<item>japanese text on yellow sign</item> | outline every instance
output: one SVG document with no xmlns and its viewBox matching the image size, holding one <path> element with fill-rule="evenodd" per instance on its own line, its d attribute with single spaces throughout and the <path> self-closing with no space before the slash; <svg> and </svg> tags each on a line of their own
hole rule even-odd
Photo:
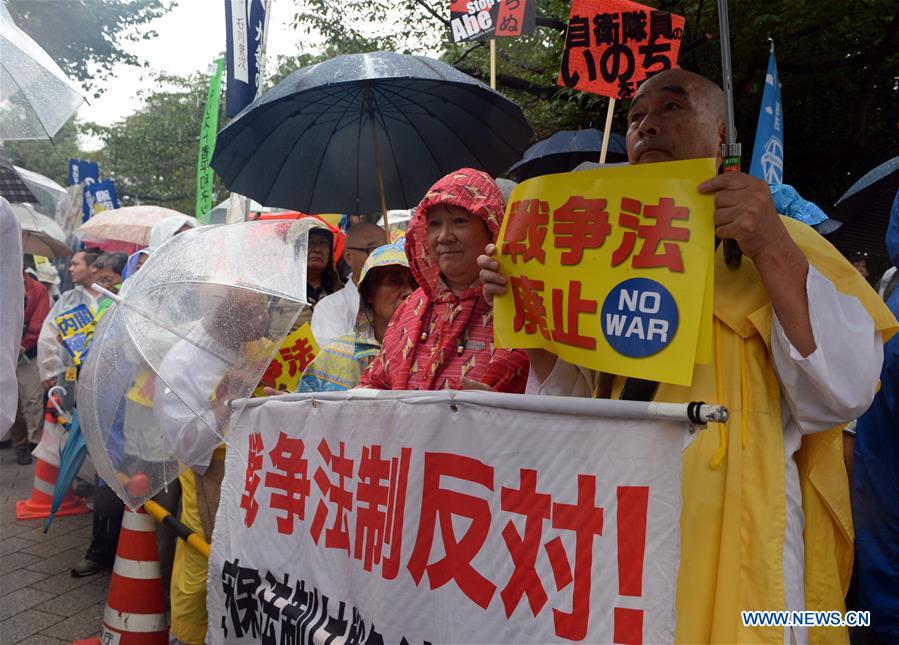
<svg viewBox="0 0 899 645">
<path fill-rule="evenodd" d="M 616 167 L 539 177 L 522 183 L 513 191 L 500 234 L 497 258 L 511 285 L 508 293 L 494 302 L 496 344 L 500 347 L 544 348 L 575 364 L 610 373 L 689 386 L 695 362 L 710 361 L 711 329 L 711 275 L 714 249 L 713 197 L 699 194 L 697 186 L 717 173 L 714 159 L 697 160 Z"/>
<path fill-rule="evenodd" d="M 319 349 L 314 337 L 309 323 L 305 323 L 287 336 L 275 355 L 273 360 L 260 381 L 260 387 L 271 387 L 281 391 L 293 392 L 296 388 L 303 373 L 318 353 Z"/>
</svg>

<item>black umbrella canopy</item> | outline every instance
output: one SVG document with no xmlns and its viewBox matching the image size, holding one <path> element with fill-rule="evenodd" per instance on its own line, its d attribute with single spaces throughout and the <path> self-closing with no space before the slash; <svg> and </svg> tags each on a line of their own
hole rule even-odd
<svg viewBox="0 0 899 645">
<path fill-rule="evenodd" d="M 834 207 L 835 217 L 846 224 L 830 238 L 839 249 L 848 255 L 857 252 L 867 252 L 874 260 L 889 264 L 888 255 L 884 240 L 889 219 L 891 206 L 899 186 L 899 157 L 895 157 L 874 168 L 854 183 L 836 203 Z"/>
<path fill-rule="evenodd" d="M 219 133 L 212 164 L 229 189 L 248 196 L 265 205 L 310 212 L 370 213 L 382 210 L 376 170 L 376 147 L 384 182 L 387 208 L 409 208 L 418 203 L 431 185 L 443 175 L 463 167 L 476 167 L 496 176 L 521 157 L 533 134 L 520 108 L 484 84 L 446 64 L 431 58 L 375 51 L 367 54 L 347 55 L 297 70 L 246 108 Z"/>
<path fill-rule="evenodd" d="M 894 157 L 871 170 L 853 184 L 835 204 L 836 217 L 846 222 L 854 217 L 863 216 L 877 200 L 885 194 L 890 204 L 899 185 L 899 157 Z M 889 205 L 885 211 L 879 211 L 880 215 L 886 212 L 887 218 L 889 213 Z"/>
<path fill-rule="evenodd" d="M 530 146 L 525 152 L 522 159 L 509 168 L 508 173 L 514 179 L 520 182 L 533 177 L 549 174 L 569 172 L 585 161 L 595 162 L 599 160 L 604 134 L 601 130 L 589 128 L 580 130 L 564 130 L 556 132 L 549 137 Z M 622 135 L 613 133 L 610 137 L 606 159 L 607 163 L 627 162 L 626 140 Z"/>
<path fill-rule="evenodd" d="M 8 158 L 2 148 L 0 148 L 0 196 L 4 197 L 9 203 L 38 203 L 38 201 L 14 167 L 12 163 Z"/>
</svg>

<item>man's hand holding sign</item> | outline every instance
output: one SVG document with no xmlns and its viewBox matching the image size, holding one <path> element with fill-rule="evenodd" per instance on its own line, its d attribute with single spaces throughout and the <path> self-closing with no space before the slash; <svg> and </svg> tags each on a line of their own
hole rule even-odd
<svg viewBox="0 0 899 645">
<path fill-rule="evenodd" d="M 816 346 L 809 318 L 806 286 L 809 264 L 805 256 L 790 236 L 775 210 L 768 186 L 764 181 L 743 173 L 725 173 L 706 181 L 698 187 L 701 192 L 715 195 L 715 214 L 716 236 L 720 239 L 735 239 L 744 255 L 753 260 L 786 335 L 795 348 L 805 357 L 815 352 Z"/>
<path fill-rule="evenodd" d="M 714 221 L 718 238 L 736 240 L 747 257 L 754 260 L 788 338 L 803 355 L 809 355 L 815 348 L 808 312 L 805 282 L 808 270 L 807 260 L 788 234 L 774 209 L 767 184 L 742 173 L 731 173 L 708 179 L 703 183 L 693 180 L 692 196 L 701 204 L 703 195 L 714 196 L 714 211 L 710 206 L 700 217 L 709 218 L 704 222 L 690 222 L 692 237 L 679 243 L 680 250 L 687 258 L 697 245 L 707 245 L 705 259 L 697 263 L 695 274 L 689 268 L 693 295 L 705 281 L 704 267 L 712 250 L 711 237 L 702 235 L 703 225 L 708 231 Z M 720 162 L 719 147 L 723 136 L 721 91 L 716 85 L 695 74 L 681 70 L 671 70 L 652 77 L 640 87 L 629 111 L 627 142 L 630 163 L 643 165 L 656 162 L 711 158 L 705 173 L 713 172 Z M 696 346 L 676 377 L 670 359 L 674 351 L 660 352 L 657 361 L 643 358 L 589 366 L 629 376 L 689 383 Z M 486 296 L 507 294 L 509 282 L 496 259 L 496 249 L 491 247 L 479 260 Z M 546 378 L 555 363 L 555 357 L 537 349 L 530 349 L 529 358 L 538 377 Z M 692 300 L 692 306 L 680 306 L 679 333 L 700 328 L 696 317 L 701 308 Z M 621 177 L 625 169 L 594 170 L 597 187 L 605 186 L 602 177 Z M 518 188 L 539 192 L 550 178 L 532 180 Z M 631 264 L 632 275 L 653 275 L 650 267 Z M 618 226 L 627 226 L 627 202 L 622 198 Z M 505 310 L 502 301 L 497 301 L 497 330 Z M 579 176 L 591 173 L 567 175 L 566 182 L 580 182 Z M 505 223 L 508 229 L 516 219 L 512 210 Z M 666 165 L 665 172 L 675 172 L 676 165 Z M 643 304 L 651 309 L 655 303 L 645 298 Z M 710 308 L 703 307 L 703 317 L 711 316 Z M 653 367 L 649 370 L 640 368 L 640 361 Z"/>
</svg>

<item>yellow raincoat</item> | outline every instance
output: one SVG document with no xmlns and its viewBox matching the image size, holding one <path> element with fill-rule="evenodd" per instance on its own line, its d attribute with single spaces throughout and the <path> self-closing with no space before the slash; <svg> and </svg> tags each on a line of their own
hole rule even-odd
<svg viewBox="0 0 899 645">
<path fill-rule="evenodd" d="M 696 366 L 691 388 L 662 384 L 654 400 L 667 402 L 704 401 L 726 405 L 731 415 L 727 424 L 714 424 L 698 435 L 684 454 L 681 529 L 681 555 L 676 602 L 678 643 L 783 643 L 783 627 L 742 627 L 740 610 L 784 610 L 785 606 L 782 561 L 786 516 L 785 465 L 780 389 L 769 347 L 773 308 L 752 261 L 745 257 L 739 271 L 726 269 L 720 248 L 716 257 L 714 301 L 714 363 Z M 851 572 L 853 534 L 848 483 L 843 458 L 840 428 L 805 436 L 796 457 L 803 499 L 806 610 L 842 610 Z M 782 217 L 790 233 L 816 269 L 834 283 L 838 291 L 859 298 L 886 341 L 897 329 L 897 321 L 860 275 L 826 240 L 807 226 Z M 847 630 L 837 628 L 809 629 L 811 643 L 848 643 Z M 617 378 L 613 395 L 617 397 L 624 379 Z"/>
<path fill-rule="evenodd" d="M 171 609 L 171 633 L 178 641 L 191 645 L 202 645 L 205 641 L 207 626 L 206 593 L 208 570 L 208 558 L 179 538 L 176 545 L 170 589 Z M 179 477 L 182 489 L 180 520 L 200 537 L 208 542 L 214 526 L 214 518 L 218 505 L 218 494 L 214 495 L 214 499 L 209 499 L 209 486 L 220 488 L 226 449 L 222 446 L 213 451 L 209 468 L 204 475 L 198 475 L 191 469 L 186 469 Z"/>
<path fill-rule="evenodd" d="M 171 634 L 183 643 L 192 645 L 204 643 L 207 629 L 206 592 L 208 561 L 206 557 L 196 551 L 184 541 L 179 539 L 176 545 L 170 591 L 171 607 Z M 195 472 L 187 468 L 179 477 L 182 489 L 181 512 L 180 520 L 192 529 L 204 540 L 208 539 L 202 528 L 198 509 Z"/>
</svg>

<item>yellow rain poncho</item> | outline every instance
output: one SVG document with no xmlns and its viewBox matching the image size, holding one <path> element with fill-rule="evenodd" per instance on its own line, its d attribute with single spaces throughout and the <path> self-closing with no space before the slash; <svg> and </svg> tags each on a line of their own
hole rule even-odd
<svg viewBox="0 0 899 645">
<path fill-rule="evenodd" d="M 714 304 L 714 364 L 696 366 L 692 387 L 661 385 L 654 400 L 670 402 L 705 401 L 726 405 L 731 417 L 726 425 L 714 424 L 699 434 L 685 452 L 683 472 L 683 507 L 681 521 L 681 558 L 678 581 L 676 642 L 680 643 L 783 643 L 783 627 L 741 627 L 741 610 L 785 610 L 784 582 L 782 564 L 786 517 L 785 467 L 780 388 L 770 351 L 773 309 L 752 261 L 746 258 L 737 272 L 725 267 L 720 249 L 716 257 Z M 796 457 L 803 500 L 806 610 L 842 610 L 851 572 L 853 534 L 847 476 L 844 468 L 840 427 L 804 437 Z M 807 226 L 782 218 L 794 240 L 802 248 L 812 265 L 842 293 L 858 297 L 886 341 L 898 328 L 893 316 L 859 274 L 827 241 Z M 811 643 L 849 642 L 845 628 L 809 629 Z M 617 378 L 612 394 L 617 397 L 625 379 Z"/>
</svg>

